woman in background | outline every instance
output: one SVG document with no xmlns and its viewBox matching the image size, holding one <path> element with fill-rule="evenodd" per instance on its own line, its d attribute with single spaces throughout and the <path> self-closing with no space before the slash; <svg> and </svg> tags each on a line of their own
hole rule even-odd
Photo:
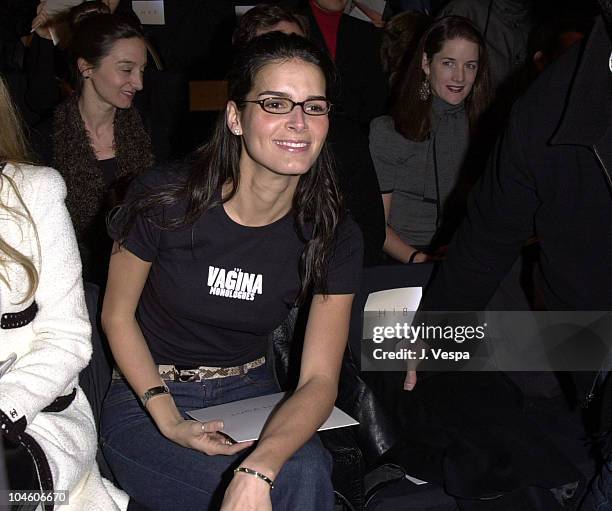
<svg viewBox="0 0 612 511">
<path fill-rule="evenodd" d="M 106 234 L 105 219 L 107 212 L 122 199 L 129 182 L 154 162 L 149 137 L 144 129 L 139 115 L 132 105 L 136 93 L 142 89 L 142 76 L 146 62 L 147 52 L 141 28 L 130 19 L 115 15 L 89 11 L 84 14 L 76 10 L 79 15 L 68 45 L 77 92 L 56 108 L 52 124 L 42 129 L 42 136 L 47 136 L 40 152 L 43 161 L 50 164 L 63 175 L 68 190 L 66 203 L 74 225 L 83 262 L 85 280 L 104 285 L 111 242 Z"/>
<path fill-rule="evenodd" d="M 399 77 L 390 115 L 372 120 L 370 134 L 370 149 L 379 180 L 387 225 L 383 250 L 390 257 L 402 263 L 423 262 L 448 242 L 461 216 L 462 203 L 461 192 L 458 186 L 474 129 L 489 100 L 489 84 L 487 59 L 484 41 L 478 30 L 468 19 L 456 16 L 449 16 L 435 21 L 422 36 L 416 53 Z"/>
<path fill-rule="evenodd" d="M 128 497 L 100 476 L 95 460 L 97 448 L 97 433 L 89 403 L 78 385 L 78 374 L 87 364 L 91 355 L 90 328 L 83 293 L 79 256 L 73 229 L 64 202 L 66 188 L 59 174 L 51 168 L 30 166 L 20 124 L 3 81 L 0 79 L 0 271 L 0 391 L 0 420 L 11 490 L 66 491 L 67 510 L 117 510 L 127 508 Z"/>
</svg>

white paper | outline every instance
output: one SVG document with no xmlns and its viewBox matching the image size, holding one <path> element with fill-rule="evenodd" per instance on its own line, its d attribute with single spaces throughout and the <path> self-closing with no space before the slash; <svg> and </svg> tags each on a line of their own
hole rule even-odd
<svg viewBox="0 0 612 511">
<path fill-rule="evenodd" d="M 368 8 L 382 16 L 386 4 L 386 0 L 358 0 L 358 2 L 353 3 L 352 7 L 348 13 L 351 16 L 364 21 L 372 23 L 372 19 L 359 7 L 362 6 Z"/>
<path fill-rule="evenodd" d="M 46 7 L 48 15 L 51 17 L 63 11 L 71 8 L 82 3 L 84 0 L 47 0 Z"/>
<path fill-rule="evenodd" d="M 223 433 L 237 442 L 249 441 L 258 439 L 270 414 L 286 394 L 283 392 L 219 405 L 187 412 L 193 419 L 203 422 L 215 420 L 222 420 L 224 424 Z M 324 424 L 320 427 L 319 431 L 360 424 L 335 406 L 330 416 Z"/>
<path fill-rule="evenodd" d="M 405 478 L 411 482 L 416 485 L 419 485 L 428 484 L 428 482 L 419 479 L 408 475 L 405 475 Z"/>
<path fill-rule="evenodd" d="M 254 5 L 241 5 L 239 6 L 235 6 L 235 15 L 237 19 L 238 19 L 247 12 L 254 7 L 256 6 Z"/>
<path fill-rule="evenodd" d="M 141 0 L 134 0 L 132 3 L 132 8 L 134 12 L 138 17 L 140 21 L 143 25 L 165 25 L 164 6 L 164 0 L 151 0 L 147 1 Z"/>
<path fill-rule="evenodd" d="M 367 22 L 372 23 L 372 20 L 360 9 L 356 6 L 349 12 L 350 16 L 363 21 Z"/>
<path fill-rule="evenodd" d="M 358 0 L 359 4 L 371 9 L 376 12 L 382 15 L 384 11 L 386 3 L 386 0 Z"/>
<path fill-rule="evenodd" d="M 422 295 L 422 287 L 405 287 L 403 288 L 390 289 L 372 293 L 369 295 L 364 308 L 364 312 L 395 311 L 400 311 L 404 310 L 413 311 L 417 311 Z"/>
</svg>

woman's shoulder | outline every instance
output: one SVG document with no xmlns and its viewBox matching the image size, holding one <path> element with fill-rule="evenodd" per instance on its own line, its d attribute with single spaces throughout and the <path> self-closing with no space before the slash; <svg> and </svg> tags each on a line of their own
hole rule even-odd
<svg viewBox="0 0 612 511">
<path fill-rule="evenodd" d="M 361 251 L 363 248 L 363 238 L 361 230 L 356 222 L 347 214 L 339 223 L 336 230 L 336 241 L 338 245 L 347 245 L 351 247 L 351 250 L 356 250 Z"/>
<path fill-rule="evenodd" d="M 63 179 L 57 170 L 50 167 L 21 163 L 7 163 L 2 172 L 13 180 L 24 200 L 31 195 L 43 191 L 43 196 L 57 197 L 64 199 L 66 196 L 66 187 Z"/>
<path fill-rule="evenodd" d="M 395 129 L 395 122 L 389 114 L 372 119 L 370 126 L 370 143 L 379 143 L 385 146 L 410 146 L 417 143 L 406 138 L 399 132 Z"/>
<path fill-rule="evenodd" d="M 385 134 L 391 132 L 395 132 L 395 128 L 393 118 L 389 115 L 385 115 L 374 118 L 370 123 L 370 138 L 374 135 Z"/>
<path fill-rule="evenodd" d="M 422 147 L 422 142 L 416 142 L 406 138 L 396 130 L 394 121 L 391 116 L 385 115 L 372 120 L 370 126 L 370 147 L 373 154 L 382 157 L 386 155 L 386 157 L 401 160 L 410 157 Z"/>
</svg>

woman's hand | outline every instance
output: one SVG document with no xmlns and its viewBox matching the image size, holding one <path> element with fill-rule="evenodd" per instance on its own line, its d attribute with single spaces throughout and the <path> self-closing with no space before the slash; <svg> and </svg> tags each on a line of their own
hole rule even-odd
<svg viewBox="0 0 612 511">
<path fill-rule="evenodd" d="M 431 259 L 429 255 L 423 252 L 419 251 L 418 250 L 416 254 L 414 257 L 412 262 L 415 263 L 421 263 L 429 261 Z"/>
<path fill-rule="evenodd" d="M 271 511 L 272 509 L 270 494 L 271 487 L 264 481 L 255 476 L 240 472 L 237 472 L 234 476 L 225 493 L 223 503 L 220 511 Z"/>
<path fill-rule="evenodd" d="M 47 11 L 46 0 L 41 0 L 37 8 L 37 16 L 33 19 L 31 27 L 33 32 L 37 32 L 36 33 L 39 37 L 44 38 L 50 40 L 52 39 L 51 34 L 48 27 L 49 19 L 48 13 Z"/>
<path fill-rule="evenodd" d="M 167 438 L 184 447 L 190 448 L 204 453 L 208 455 L 233 455 L 253 445 L 253 442 L 248 442 L 234 443 L 226 436 L 219 432 L 223 429 L 223 423 L 219 421 L 206 422 L 202 423 L 194 420 L 190 420 L 180 419 L 179 421 L 163 428 L 162 432 Z"/>
</svg>

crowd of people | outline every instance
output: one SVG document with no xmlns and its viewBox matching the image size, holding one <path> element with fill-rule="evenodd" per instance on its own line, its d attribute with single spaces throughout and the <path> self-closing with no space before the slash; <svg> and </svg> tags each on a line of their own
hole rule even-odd
<svg viewBox="0 0 612 511">
<path fill-rule="evenodd" d="M 364 267 L 431 264 L 435 268 L 420 305 L 423 310 L 484 310 L 505 287 L 523 298 L 507 307 L 610 311 L 612 300 L 606 262 L 612 257 L 612 153 L 607 142 L 612 128 L 612 1 L 601 0 L 591 7 L 566 1 L 554 11 L 530 0 L 388 1 L 384 13 L 348 0 L 292 0 L 258 4 L 234 21 L 231 2 L 211 3 L 197 35 L 202 2 L 166 3 L 167 30 L 144 25 L 125 0 L 86 1 L 56 14 L 45 1 L 9 1 L 0 13 L 0 422 L 8 488 L 12 491 L 69 491 L 68 509 L 333 510 L 332 459 L 316 433 L 336 403 L 355 296 Z M 503 372 L 421 375 L 413 365 L 402 375 L 382 373 L 373 388 L 384 396 L 401 439 L 385 456 L 411 474 L 439 484 L 461 510 L 612 510 L 612 450 L 605 440 L 612 424 L 605 363 L 588 386 L 589 395 L 598 394 L 597 434 L 604 442 L 586 471 L 523 413 L 525 401 L 542 395 Z M 295 388 L 272 413 L 257 442 L 236 442 L 224 434 L 222 421 L 197 422 L 188 411 L 281 391 L 270 354 L 270 335 L 298 307 L 305 317 Z M 204 52 L 227 83 L 226 103 L 195 148 L 184 145 L 192 136 L 186 94 L 189 72 L 201 65 Z M 560 420 L 570 415 L 570 392 L 553 378 L 553 394 Z M 99 312 L 85 305 L 85 283 L 104 296 Z M 101 352 L 90 342 L 99 322 L 103 335 Z M 227 52 L 213 56 L 218 40 L 227 40 Z M 592 416 L 579 428 L 586 438 Z M 539 265 L 527 262 L 526 248 Z M 188 15 L 193 26 L 179 22 Z"/>
</svg>

